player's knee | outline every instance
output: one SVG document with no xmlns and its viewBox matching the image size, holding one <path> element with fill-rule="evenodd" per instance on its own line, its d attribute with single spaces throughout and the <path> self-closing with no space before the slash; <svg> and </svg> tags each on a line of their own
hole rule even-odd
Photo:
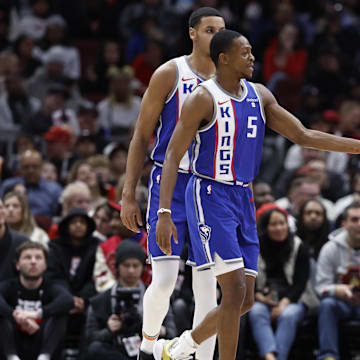
<svg viewBox="0 0 360 360">
<path fill-rule="evenodd" d="M 252 293 L 246 293 L 246 295 L 244 299 L 244 301 L 242 305 L 242 315 L 247 313 L 253 307 L 254 303 L 254 294 Z"/>
</svg>

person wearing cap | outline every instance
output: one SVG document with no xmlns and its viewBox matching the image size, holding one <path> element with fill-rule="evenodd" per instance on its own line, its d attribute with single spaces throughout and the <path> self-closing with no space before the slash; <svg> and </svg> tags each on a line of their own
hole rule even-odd
<svg viewBox="0 0 360 360">
<path fill-rule="evenodd" d="M 85 313 L 89 298 L 96 294 L 94 283 L 92 275 L 95 261 L 95 255 L 99 240 L 91 235 L 96 227 L 95 222 L 87 214 L 83 209 L 73 208 L 68 213 L 59 223 L 59 237 L 55 240 L 50 242 L 49 248 L 48 269 L 47 273 L 48 277 L 66 288 L 72 294 L 74 302 L 74 306 L 70 311 L 67 335 L 81 336 L 85 318 Z"/>
<path fill-rule="evenodd" d="M 0 185 L 0 197 L 2 197 L 7 190 L 18 184 L 23 184 L 26 189 L 31 211 L 34 216 L 39 215 L 44 216 L 48 218 L 56 215 L 59 207 L 59 200 L 62 189 L 58 183 L 41 179 L 42 165 L 43 157 L 38 151 L 32 150 L 27 150 L 20 155 L 20 176 L 7 179 Z"/>
<path fill-rule="evenodd" d="M 267 360 L 286 360 L 290 351 L 293 342 L 295 338 L 297 326 L 304 317 L 307 311 L 302 298 L 309 276 L 309 257 L 301 239 L 293 235 L 289 230 L 286 211 L 273 203 L 268 203 L 263 205 L 256 211 L 256 215 L 260 245 L 260 251 L 258 275 L 256 279 L 255 302 L 249 313 L 249 319 L 253 336 L 261 357 Z M 275 331 L 272 327 L 272 322 L 276 324 Z"/>
<path fill-rule="evenodd" d="M 58 176 L 59 181 L 64 182 L 67 174 L 72 164 L 75 159 L 74 156 L 71 156 L 70 152 L 72 140 L 72 134 L 67 126 L 53 125 L 49 129 L 43 136 L 46 142 L 45 155 L 47 160 L 52 162 L 56 166 L 57 170 Z"/>
<path fill-rule="evenodd" d="M 126 240 L 130 240 L 140 244 L 146 253 L 147 249 L 147 236 L 145 230 L 143 229 L 138 233 L 133 232 L 124 226 L 120 218 L 120 214 L 121 208 L 120 204 L 110 201 L 107 203 L 111 212 L 109 225 L 112 236 L 110 237 L 104 242 L 99 245 L 96 255 L 96 260 L 94 268 L 94 279 L 97 292 L 104 292 L 113 286 L 116 282 L 115 252 L 118 245 Z M 147 286 L 151 280 L 151 272 L 149 267 L 146 267 L 143 276 L 143 281 Z"/>
<path fill-rule="evenodd" d="M 145 266 L 146 255 L 142 246 L 138 243 L 131 240 L 125 239 L 117 247 L 115 253 L 114 265 L 118 274 L 116 282 L 106 291 L 90 299 L 90 304 L 88 309 L 86 325 L 86 331 L 88 343 L 88 350 L 87 359 L 111 359 L 122 360 L 135 358 L 140 344 L 140 340 L 142 321 L 141 321 L 143 302 L 143 298 L 145 291 L 145 286 L 141 279 Z M 129 312 L 119 308 L 118 303 L 122 300 L 121 290 L 125 288 L 128 292 L 135 291 L 132 293 L 137 295 L 138 300 L 134 301 L 135 312 Z M 170 308 L 163 325 L 162 332 L 162 336 L 168 338 L 175 336 L 177 332 L 171 308 Z M 129 320 L 124 320 L 127 316 Z"/>
</svg>

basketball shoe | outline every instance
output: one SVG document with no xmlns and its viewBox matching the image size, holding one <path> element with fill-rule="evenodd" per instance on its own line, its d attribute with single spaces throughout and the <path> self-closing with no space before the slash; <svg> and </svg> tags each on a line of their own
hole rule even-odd
<svg viewBox="0 0 360 360">
<path fill-rule="evenodd" d="M 155 360 L 187 360 L 192 359 L 195 352 L 197 348 L 197 344 L 192 340 L 190 330 L 186 330 L 179 338 L 175 338 L 171 340 L 167 340 L 161 339 L 157 341 L 154 347 L 154 356 Z"/>
</svg>

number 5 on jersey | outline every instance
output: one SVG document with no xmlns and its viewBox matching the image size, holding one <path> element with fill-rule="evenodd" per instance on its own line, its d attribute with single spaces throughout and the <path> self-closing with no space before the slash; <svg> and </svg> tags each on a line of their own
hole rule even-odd
<svg viewBox="0 0 360 360">
<path fill-rule="evenodd" d="M 255 138 L 257 134 L 257 126 L 254 122 L 258 120 L 257 116 L 248 116 L 248 128 L 247 137 L 250 138 Z"/>
</svg>

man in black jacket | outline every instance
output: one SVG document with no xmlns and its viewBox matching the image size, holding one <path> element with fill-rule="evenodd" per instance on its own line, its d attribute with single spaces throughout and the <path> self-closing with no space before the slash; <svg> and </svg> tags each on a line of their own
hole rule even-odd
<svg viewBox="0 0 360 360">
<path fill-rule="evenodd" d="M 15 251 L 18 246 L 29 239 L 21 234 L 10 230 L 6 223 L 5 218 L 5 208 L 1 199 L 0 200 L 0 282 L 17 276 L 16 270 L 14 265 Z"/>
<path fill-rule="evenodd" d="M 0 326 L 1 330 L 0 345 L 1 350 L 0 357 L 5 357 L 9 360 L 48 360 L 54 356 L 65 334 L 66 326 L 66 313 L 74 306 L 72 296 L 61 287 L 48 280 L 44 280 L 43 275 L 46 269 L 46 262 L 47 252 L 43 245 L 35 242 L 27 241 L 18 247 L 16 255 L 16 267 L 19 272 L 19 277 L 2 282 L 0 286 Z"/>
<path fill-rule="evenodd" d="M 141 320 L 143 299 L 145 287 L 141 280 L 141 276 L 144 269 L 146 255 L 141 245 L 134 241 L 130 240 L 123 240 L 118 246 L 116 250 L 116 268 L 118 272 L 118 282 L 113 287 L 91 299 L 87 314 L 86 331 L 89 344 L 88 359 L 126 360 L 135 358 L 138 352 L 141 340 L 142 318 Z M 171 309 L 165 319 L 163 329 L 163 337 L 170 338 L 177 335 L 177 331 Z"/>
<path fill-rule="evenodd" d="M 48 276 L 66 288 L 72 294 L 74 302 L 74 306 L 70 311 L 67 334 L 69 338 L 80 340 L 85 322 L 85 312 L 88 301 L 88 299 L 96 294 L 93 278 L 93 269 L 95 261 L 96 250 L 99 243 L 98 239 L 92 236 L 92 234 L 96 227 L 95 223 L 87 214 L 84 210 L 74 208 L 59 222 L 59 238 L 50 242 L 50 246 L 48 266 Z"/>
</svg>

